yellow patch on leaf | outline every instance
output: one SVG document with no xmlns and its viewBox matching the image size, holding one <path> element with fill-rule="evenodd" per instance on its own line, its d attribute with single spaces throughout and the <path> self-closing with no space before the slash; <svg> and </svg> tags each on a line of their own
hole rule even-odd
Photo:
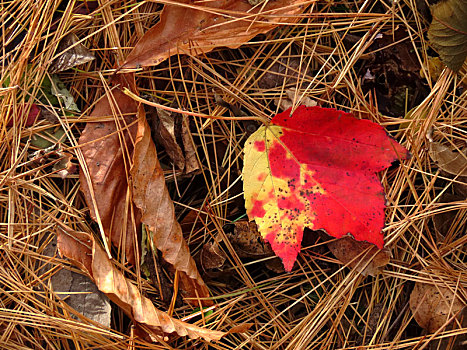
<svg viewBox="0 0 467 350">
<path fill-rule="evenodd" d="M 286 270 L 290 271 L 300 249 L 304 227 L 312 228 L 314 216 L 310 214 L 311 204 L 307 196 L 296 195 L 305 192 L 309 193 L 313 192 L 324 194 L 322 187 L 312 178 L 313 172 L 306 164 L 301 164 L 293 158 L 290 152 L 285 152 L 285 160 L 282 161 L 295 163 L 296 175 L 292 172 L 286 177 L 283 172 L 273 175 L 272 169 L 268 155 L 272 147 L 282 147 L 278 141 L 282 133 L 282 128 L 278 126 L 263 126 L 251 135 L 245 146 L 244 171 L 243 169 L 245 195 L 248 215 L 255 218 L 259 230 L 278 256 L 282 258 Z"/>
</svg>

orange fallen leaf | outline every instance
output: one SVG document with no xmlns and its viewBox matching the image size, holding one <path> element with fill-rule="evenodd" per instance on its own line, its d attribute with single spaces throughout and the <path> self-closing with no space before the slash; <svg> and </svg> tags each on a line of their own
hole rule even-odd
<svg viewBox="0 0 467 350">
<path fill-rule="evenodd" d="M 197 297 L 204 298 L 209 297 L 209 292 L 197 269 L 195 262 L 190 254 L 189 248 L 184 238 L 180 225 L 175 216 L 175 210 L 165 183 L 164 174 L 157 157 L 157 152 L 151 137 L 151 131 L 145 117 L 144 111 L 140 105 L 138 116 L 138 128 L 135 145 L 131 174 L 133 181 L 133 200 L 136 206 L 141 210 L 143 223 L 145 223 L 151 232 L 152 239 L 156 248 L 160 250 L 164 259 L 171 264 L 180 273 L 185 274 L 188 278 L 181 276 L 180 281 L 185 285 L 181 288 L 187 292 L 187 301 L 198 305 Z M 212 305 L 211 300 L 203 300 L 202 305 Z"/>
<path fill-rule="evenodd" d="M 158 337 L 162 337 L 168 334 L 176 334 L 180 336 L 187 336 L 193 339 L 202 338 L 207 341 L 218 340 L 227 333 L 202 328 L 176 319 L 157 309 L 149 299 L 143 296 L 137 287 L 126 278 L 120 270 L 116 269 L 103 250 L 96 242 L 92 236 L 83 232 L 67 231 L 57 227 L 57 243 L 60 254 L 72 260 L 74 264 L 81 268 L 95 283 L 99 290 L 104 293 L 130 317 L 137 323 L 144 326 L 145 330 L 149 331 L 153 340 L 157 341 Z"/>
<path fill-rule="evenodd" d="M 209 292 L 200 275 L 175 217 L 173 204 L 166 187 L 164 175 L 157 158 L 157 153 L 145 117 L 144 108 L 117 88 L 96 104 L 91 116 L 97 119 L 116 114 L 115 121 L 88 123 L 79 141 L 89 175 L 84 171 L 80 171 L 80 181 L 92 218 L 97 221 L 98 214 L 105 234 L 118 249 L 124 251 L 128 262 L 135 264 L 137 241 L 141 236 L 141 221 L 152 231 L 151 236 L 157 248 L 162 251 L 164 259 L 171 264 L 181 275 L 181 287 L 188 301 L 198 305 L 197 298 L 205 299 L 209 296 Z M 129 86 L 134 90 L 134 77 L 125 81 L 125 75 L 120 75 L 119 80 L 125 86 Z M 211 300 L 203 300 L 203 305 L 211 305 Z M 132 188 L 129 184 L 130 167 L 131 163 L 131 178 Z M 93 196 L 98 210 L 94 206 Z M 88 179 L 92 187 L 90 190 Z"/>
<path fill-rule="evenodd" d="M 84 158 L 89 176 L 87 176 L 82 163 L 79 176 L 81 188 L 93 219 L 97 221 L 99 216 L 105 234 L 116 247 L 124 253 L 129 263 L 135 264 L 136 237 L 141 233 L 140 215 L 131 202 L 131 190 L 128 184 L 129 162 L 132 156 L 134 140 L 137 132 L 136 117 L 137 105 L 133 100 L 118 89 L 114 90 L 99 101 L 94 108 L 90 117 L 97 120 L 107 117 L 114 116 L 115 120 L 104 122 L 88 122 L 79 140 L 79 144 Z M 95 208 L 93 198 L 96 204 Z"/>
<path fill-rule="evenodd" d="M 194 5 L 193 1 L 183 0 L 176 3 L 166 4 L 162 12 L 159 22 L 142 37 L 128 56 L 122 68 L 135 68 L 141 66 L 157 65 L 171 56 L 180 53 L 195 55 L 208 52 L 219 46 L 225 46 L 231 48 L 237 48 L 258 34 L 265 33 L 280 25 L 296 23 L 300 18 L 299 14 L 306 9 L 307 0 L 281 0 L 269 1 L 253 6 L 246 1 L 230 0 L 223 0 L 200 2 L 200 5 Z"/>
</svg>

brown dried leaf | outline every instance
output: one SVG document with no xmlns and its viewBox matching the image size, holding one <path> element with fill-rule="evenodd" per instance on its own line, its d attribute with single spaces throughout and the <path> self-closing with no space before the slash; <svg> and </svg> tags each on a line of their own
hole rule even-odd
<svg viewBox="0 0 467 350">
<path fill-rule="evenodd" d="M 349 236 L 328 242 L 327 245 L 336 258 L 346 265 L 353 269 L 355 268 L 358 272 L 364 276 L 368 276 L 369 275 L 374 276 L 385 266 L 389 263 L 391 254 L 387 247 L 381 250 L 375 246 L 375 245 L 365 241 L 357 241 Z"/>
<path fill-rule="evenodd" d="M 193 339 L 202 338 L 207 341 L 219 340 L 225 333 L 195 326 L 176 319 L 157 309 L 149 299 L 143 296 L 137 287 L 125 278 L 122 272 L 114 267 L 102 248 L 98 245 L 92 236 L 82 232 L 66 231 L 57 228 L 58 246 L 60 254 L 70 259 L 94 280 L 99 290 L 104 293 L 130 317 L 139 324 L 145 326 L 144 330 L 150 330 L 153 341 L 164 335 L 175 333 L 181 336 L 187 336 Z"/>
<path fill-rule="evenodd" d="M 413 290 L 410 296 L 409 304 L 415 319 L 420 326 L 430 332 L 434 332 L 441 328 L 452 316 L 458 313 L 466 306 L 464 302 L 448 288 L 426 283 L 416 282 Z"/>
<path fill-rule="evenodd" d="M 82 190 L 92 218 L 96 221 L 98 214 L 105 234 L 113 244 L 125 253 L 126 258 L 131 264 L 135 264 L 135 238 L 141 234 L 140 214 L 131 203 L 131 190 L 128 183 L 129 163 L 133 149 L 133 143 L 137 129 L 137 124 L 130 125 L 136 118 L 137 105 L 132 99 L 116 88 L 111 92 L 112 96 L 106 96 L 97 103 L 91 115 L 96 119 L 117 114 L 114 121 L 104 122 L 88 122 L 79 140 L 92 188 L 90 188 L 83 166 L 79 176 Z M 94 207 L 93 197 L 98 208 Z"/>
<path fill-rule="evenodd" d="M 61 40 L 58 46 L 57 52 L 62 52 L 52 63 L 49 69 L 49 73 L 55 73 L 63 71 L 78 65 L 86 63 L 95 59 L 94 54 L 87 48 L 83 44 L 79 44 L 75 45 L 79 40 L 75 33 L 70 33 Z"/>
<path fill-rule="evenodd" d="M 129 55 L 123 66 L 125 68 L 135 68 L 141 66 L 157 65 L 174 54 L 183 53 L 194 55 L 208 52 L 219 46 L 225 46 L 231 48 L 236 48 L 245 43 L 256 35 L 267 32 L 281 24 L 286 23 L 291 24 L 299 21 L 299 14 L 306 10 L 305 0 L 283 0 L 269 1 L 264 5 L 253 7 L 246 1 L 230 0 L 221 0 L 206 2 L 206 6 L 194 6 L 191 1 L 183 0 L 177 4 L 165 5 L 158 23 L 143 36 Z"/>
<path fill-rule="evenodd" d="M 438 142 L 430 142 L 429 154 L 433 161 L 436 162 L 440 169 L 450 174 L 457 176 L 467 176 L 467 155 L 463 152 L 455 152 L 450 148 Z"/>
<path fill-rule="evenodd" d="M 160 108 L 156 108 L 157 112 L 157 120 L 155 133 L 156 135 L 156 139 L 164 148 L 171 159 L 176 168 L 183 171 L 185 167 L 185 158 L 183 152 L 181 148 L 178 144 L 176 139 L 175 130 L 175 115 L 171 112 Z"/>
<path fill-rule="evenodd" d="M 200 260 L 201 264 L 205 270 L 217 269 L 222 268 L 226 260 L 226 256 L 224 252 L 219 248 L 218 244 L 206 243 L 203 247 L 200 254 Z"/>
<path fill-rule="evenodd" d="M 273 256 L 274 253 L 269 243 L 264 240 L 258 230 L 256 222 L 250 222 L 245 220 L 241 220 L 234 223 L 234 231 L 230 238 L 232 246 L 234 247 L 239 257 L 248 258 Z"/>
<path fill-rule="evenodd" d="M 63 268 L 61 268 L 50 277 L 50 286 L 64 302 L 84 316 L 98 323 L 107 328 L 111 328 L 111 312 L 112 310 L 110 302 L 106 295 L 99 291 L 97 287 L 94 283 L 88 276 Z M 48 245 L 46 245 L 42 253 L 45 256 L 53 258 L 57 256 L 57 239 L 55 235 Z M 50 263 L 43 265 L 40 270 L 40 275 L 47 275 L 56 268 L 56 264 Z M 77 319 L 72 313 L 72 318 Z"/>
<path fill-rule="evenodd" d="M 194 143 L 192 139 L 191 133 L 189 129 L 189 122 L 186 116 L 183 116 L 181 137 L 182 135 L 182 141 L 185 153 L 185 174 L 189 174 L 199 170 L 200 169 L 200 165 L 198 160 Z"/>
<path fill-rule="evenodd" d="M 143 223 L 149 228 L 155 247 L 161 251 L 165 260 L 174 266 L 179 273 L 186 274 L 188 278 L 181 277 L 181 282 L 188 281 L 190 285 L 185 285 L 181 288 L 188 293 L 188 301 L 198 304 L 197 297 L 206 298 L 210 295 L 208 290 L 198 271 L 195 263 L 190 254 L 188 246 L 184 239 L 180 226 L 176 219 L 174 207 L 165 183 L 163 171 L 159 163 L 155 146 L 151 138 L 151 133 L 141 106 L 138 116 L 138 130 L 135 144 L 134 161 L 131 171 L 133 182 L 133 200 L 137 207 L 141 210 Z M 202 304 L 209 305 L 213 303 L 209 300 L 204 300 Z"/>
</svg>

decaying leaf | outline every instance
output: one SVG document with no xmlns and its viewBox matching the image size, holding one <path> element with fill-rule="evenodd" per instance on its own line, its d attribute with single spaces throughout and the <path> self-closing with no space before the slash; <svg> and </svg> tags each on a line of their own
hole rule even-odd
<svg viewBox="0 0 467 350">
<path fill-rule="evenodd" d="M 95 284 L 88 276 L 63 268 L 52 275 L 50 279 L 51 288 L 64 302 L 84 316 L 98 323 L 107 328 L 111 327 L 111 308 L 110 301 L 105 294 L 99 291 Z M 44 249 L 43 256 L 55 257 L 57 253 L 57 239 L 55 236 Z M 50 270 L 54 269 L 54 264 L 45 264 L 40 271 L 40 275 L 48 274 Z"/>
<path fill-rule="evenodd" d="M 149 299 L 143 296 L 136 286 L 124 277 L 123 273 L 114 267 L 102 248 L 98 245 L 92 236 L 82 232 L 71 231 L 67 232 L 61 229 L 57 229 L 58 247 L 60 254 L 70 259 L 88 275 L 92 278 L 99 290 L 103 292 L 131 318 L 139 324 L 145 326 L 144 329 L 150 331 L 154 341 L 168 334 L 177 334 L 181 336 L 187 336 L 193 339 L 202 338 L 208 341 L 219 340 L 225 333 L 199 327 L 180 321 L 157 309 Z"/>
<path fill-rule="evenodd" d="M 336 258 L 340 260 L 344 264 L 353 269 L 355 268 L 358 272 L 364 276 L 376 276 L 381 269 L 389 263 L 391 254 L 387 248 L 379 249 L 373 244 L 363 241 L 357 241 L 351 237 L 342 237 L 342 238 L 328 242 L 327 245 Z"/>
<path fill-rule="evenodd" d="M 304 0 L 281 0 L 269 1 L 264 5 L 252 6 L 247 1 L 229 0 L 218 0 L 206 2 L 200 5 L 194 5 L 191 1 L 183 0 L 176 3 L 166 4 L 161 14 L 160 21 L 143 36 L 129 55 L 122 68 L 135 68 L 141 66 L 157 65 L 172 55 L 184 53 L 194 55 L 208 52 L 219 46 L 225 46 L 231 48 L 236 48 L 245 43 L 256 35 L 270 31 L 281 23 L 295 23 L 300 19 L 297 15 L 303 12 L 306 8 Z"/>
<path fill-rule="evenodd" d="M 95 59 L 94 54 L 87 48 L 83 44 L 79 44 L 75 45 L 79 40 L 75 33 L 70 33 L 61 40 L 58 46 L 57 52 L 61 53 L 52 63 L 49 69 L 49 73 L 55 73 L 63 71 L 78 65 L 86 63 Z"/>
<path fill-rule="evenodd" d="M 126 258 L 131 264 L 135 264 L 136 237 L 140 235 L 141 226 L 139 211 L 131 204 L 131 190 L 128 183 L 129 165 L 133 150 L 133 146 L 137 128 L 135 115 L 137 111 L 137 106 L 133 100 L 118 89 L 114 90 L 98 102 L 90 116 L 98 120 L 103 117 L 115 115 L 115 121 L 88 123 L 85 128 L 79 140 L 79 144 L 85 161 L 87 170 L 81 164 L 80 179 L 80 184 L 87 204 L 90 209 L 91 216 L 96 222 L 98 214 L 105 234 L 116 247 L 125 254 Z M 93 197 L 98 208 L 93 204 Z M 89 178 L 85 175 L 89 172 Z"/>
<path fill-rule="evenodd" d="M 258 230 L 257 224 L 254 222 L 250 222 L 243 220 L 241 220 L 234 223 L 234 227 L 233 234 L 229 235 L 231 243 L 240 258 L 254 258 L 272 256 L 274 253 L 269 243 L 264 241 Z"/>
<path fill-rule="evenodd" d="M 168 111 L 161 108 L 156 108 L 157 113 L 153 116 L 156 118 L 155 126 L 155 135 L 156 141 L 162 145 L 171 159 L 176 168 L 186 174 L 192 173 L 200 168 L 199 164 L 191 137 L 189 128 L 186 122 L 185 117 Z M 177 135 L 181 140 L 182 148 L 177 139 Z"/>
<path fill-rule="evenodd" d="M 218 244 L 206 243 L 203 247 L 200 254 L 200 262 L 203 267 L 203 269 L 207 270 L 218 269 L 222 268 L 226 260 L 225 253 L 219 248 Z"/>
<path fill-rule="evenodd" d="M 452 316 L 458 314 L 466 305 L 462 300 L 459 294 L 455 295 L 453 292 L 454 289 L 432 284 L 416 282 L 410 297 L 409 303 L 415 319 L 419 325 L 430 333 L 435 332 L 441 328 Z"/>
<path fill-rule="evenodd" d="M 435 4 L 431 6 L 431 10 L 433 18 L 428 31 L 428 37 L 434 48 L 439 54 L 446 66 L 457 72 L 462 66 L 467 56 L 467 2 L 464 0 L 445 0 L 439 1 Z"/>
<path fill-rule="evenodd" d="M 182 277 L 181 281 L 187 281 L 191 284 L 181 287 L 188 293 L 189 301 L 198 304 L 196 297 L 205 298 L 209 296 L 209 292 L 200 275 L 183 236 L 180 225 L 176 219 L 174 206 L 166 185 L 163 171 L 159 163 L 155 146 L 151 138 L 151 132 L 145 117 L 144 111 L 141 105 L 138 114 L 138 125 L 131 174 L 133 182 L 133 200 L 135 204 L 141 211 L 143 223 L 149 228 L 155 247 L 161 251 L 164 259 L 171 264 L 180 274 L 186 274 L 187 278 Z M 203 300 L 204 304 L 209 305 L 213 303 L 209 300 Z"/>
<path fill-rule="evenodd" d="M 386 134 L 382 127 L 367 120 L 358 120 L 350 114 L 328 108 L 299 106 L 291 118 L 289 110 L 275 116 L 269 125 L 260 128 L 246 141 L 243 173 L 245 204 L 249 218 L 256 221 L 259 231 L 275 252 L 282 260 L 287 271 L 291 270 L 300 249 L 304 228 L 323 229 L 330 235 L 339 238 L 350 233 L 356 239 L 373 243 L 382 249 L 384 245 L 383 233 L 385 200 L 383 188 L 375 173 L 390 166 L 394 160 L 408 158 L 409 152 Z"/>
<path fill-rule="evenodd" d="M 467 152 L 455 152 L 449 147 L 438 142 L 430 142 L 429 149 L 429 154 L 433 161 L 436 162 L 440 169 L 452 175 L 457 176 L 467 176 Z"/>
<path fill-rule="evenodd" d="M 13 127 L 15 119 L 17 124 L 23 124 L 27 127 L 32 126 L 41 115 L 41 111 L 37 105 L 33 103 L 29 106 L 21 106 L 19 107 L 16 115 L 7 122 L 7 127 Z"/>
</svg>

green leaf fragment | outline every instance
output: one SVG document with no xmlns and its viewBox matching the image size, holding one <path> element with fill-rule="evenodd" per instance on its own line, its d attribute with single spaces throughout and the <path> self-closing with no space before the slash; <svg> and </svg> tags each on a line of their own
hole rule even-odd
<svg viewBox="0 0 467 350">
<path fill-rule="evenodd" d="M 433 47 L 439 54 L 445 65 L 454 71 L 458 71 L 462 66 L 467 56 L 467 1 L 463 0 L 445 0 L 437 3 L 431 6 L 431 10 L 433 17 L 432 23 L 430 25 L 428 33 L 428 37 Z"/>
</svg>

